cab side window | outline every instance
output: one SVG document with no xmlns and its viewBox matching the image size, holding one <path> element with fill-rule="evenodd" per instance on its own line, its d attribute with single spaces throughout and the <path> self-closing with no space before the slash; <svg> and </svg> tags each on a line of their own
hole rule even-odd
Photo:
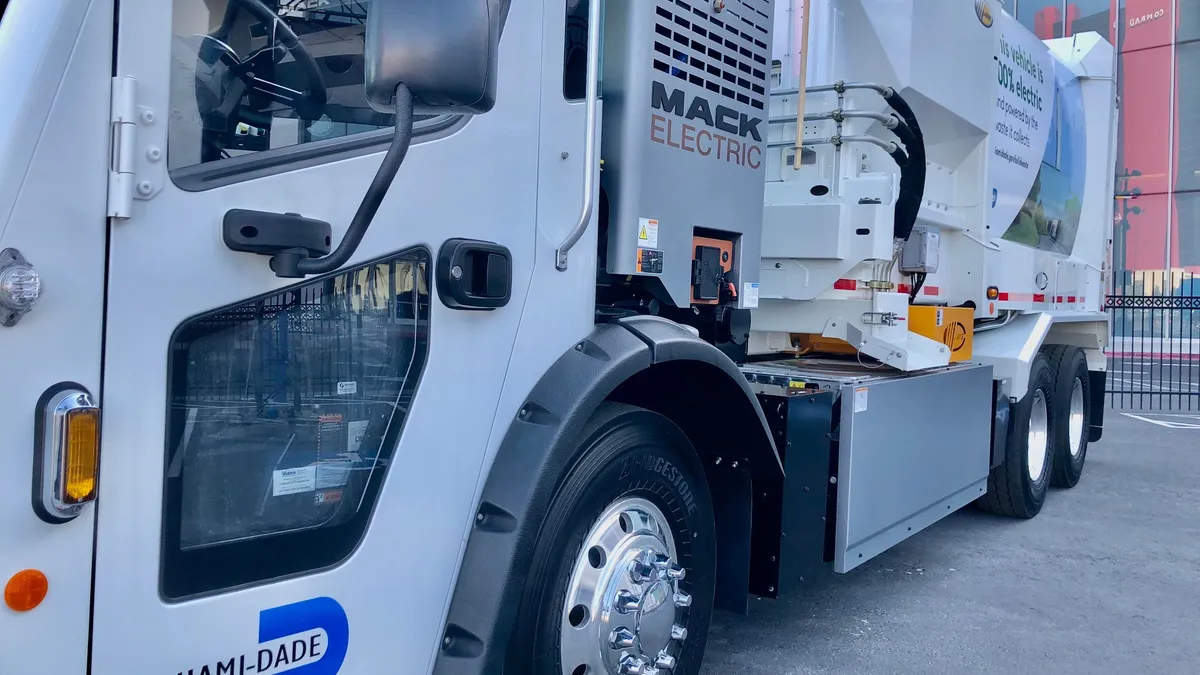
<svg viewBox="0 0 1200 675">
<path fill-rule="evenodd" d="M 589 51 L 588 38 L 588 21 L 590 0 L 566 0 L 566 23 L 565 30 L 563 95 L 568 101 L 581 100 L 586 97 L 587 75 L 587 64 Z"/>
<path fill-rule="evenodd" d="M 429 253 L 423 249 L 411 249 L 358 267 L 322 277 L 187 319 L 177 328 L 169 346 L 167 441 L 165 449 L 160 592 L 164 601 L 173 602 L 311 572 L 339 564 L 351 554 L 365 534 L 426 363 L 430 302 Z"/>
<path fill-rule="evenodd" d="M 168 165 L 176 182 L 186 189 L 180 176 L 219 166 L 255 164 L 255 156 L 313 145 L 338 147 L 338 141 L 385 129 L 394 125 L 394 116 L 373 111 L 364 95 L 364 35 L 369 0 L 173 0 L 172 55 Z M 379 133 L 380 143 L 386 143 L 390 134 Z M 418 129 L 432 118 L 418 118 Z"/>
</svg>

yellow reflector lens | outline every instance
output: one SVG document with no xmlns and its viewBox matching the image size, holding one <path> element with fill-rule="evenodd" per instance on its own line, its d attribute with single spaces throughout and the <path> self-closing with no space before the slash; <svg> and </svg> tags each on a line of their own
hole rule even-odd
<svg viewBox="0 0 1200 675">
<path fill-rule="evenodd" d="M 63 503 L 73 505 L 87 502 L 95 498 L 98 476 L 99 410 L 94 408 L 82 408 L 69 411 L 66 416 L 63 467 Z"/>
<path fill-rule="evenodd" d="M 22 612 L 31 610 L 38 606 L 46 597 L 48 590 L 48 579 L 42 572 L 32 569 L 27 569 L 14 574 L 7 583 L 4 589 L 4 597 L 6 605 L 13 611 Z"/>
<path fill-rule="evenodd" d="M 987 288 L 986 295 L 987 293 L 987 299 L 992 300 L 996 300 L 999 295 L 998 287 L 992 286 Z"/>
</svg>

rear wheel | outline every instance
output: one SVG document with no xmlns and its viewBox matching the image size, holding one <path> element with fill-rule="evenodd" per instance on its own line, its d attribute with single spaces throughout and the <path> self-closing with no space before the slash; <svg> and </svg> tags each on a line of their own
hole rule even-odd
<svg viewBox="0 0 1200 675">
<path fill-rule="evenodd" d="M 507 672 L 541 675 L 694 675 L 699 672 L 712 612 L 715 568 L 715 531 L 711 502 L 702 468 L 686 436 L 669 420 L 648 410 L 606 402 L 589 423 L 576 462 L 553 499 L 536 544 L 509 651 Z"/>
<path fill-rule="evenodd" d="M 1040 352 L 1032 360 L 1028 390 L 1023 399 L 1014 406 L 1005 451 L 1005 461 L 990 472 L 987 493 L 978 500 L 979 507 L 994 514 L 1028 519 L 1036 516 L 1042 507 L 1049 485 L 1055 457 L 1050 425 L 1054 412 L 1054 379 L 1047 356 Z"/>
<path fill-rule="evenodd" d="M 1090 381 L 1085 352 L 1077 347 L 1065 347 L 1057 361 L 1054 403 L 1055 414 L 1051 421 L 1051 431 L 1055 450 L 1054 469 L 1051 478 L 1051 486 L 1070 488 L 1077 484 L 1082 474 L 1087 452 L 1090 415 Z"/>
</svg>

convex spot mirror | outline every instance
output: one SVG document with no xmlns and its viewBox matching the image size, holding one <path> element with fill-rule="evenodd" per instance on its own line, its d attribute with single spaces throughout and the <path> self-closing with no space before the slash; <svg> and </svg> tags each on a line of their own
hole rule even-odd
<svg viewBox="0 0 1200 675">
<path fill-rule="evenodd" d="M 488 112 L 495 104 L 498 47 L 511 0 L 371 0 L 368 6 L 365 40 L 365 89 L 368 103 L 379 112 L 389 113 L 395 110 L 395 91 L 402 83 L 413 94 L 415 114 L 480 114 Z"/>
</svg>

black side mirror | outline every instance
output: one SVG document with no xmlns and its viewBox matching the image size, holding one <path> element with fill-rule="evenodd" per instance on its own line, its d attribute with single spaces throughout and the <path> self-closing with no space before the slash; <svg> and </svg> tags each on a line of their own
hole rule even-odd
<svg viewBox="0 0 1200 675">
<path fill-rule="evenodd" d="M 396 110 L 396 89 L 402 85 L 409 89 L 417 113 L 448 114 L 480 114 L 488 112 L 495 104 L 498 48 L 511 0 L 371 0 L 368 9 L 365 40 L 365 89 L 368 102 L 378 111 L 387 113 Z"/>
</svg>

